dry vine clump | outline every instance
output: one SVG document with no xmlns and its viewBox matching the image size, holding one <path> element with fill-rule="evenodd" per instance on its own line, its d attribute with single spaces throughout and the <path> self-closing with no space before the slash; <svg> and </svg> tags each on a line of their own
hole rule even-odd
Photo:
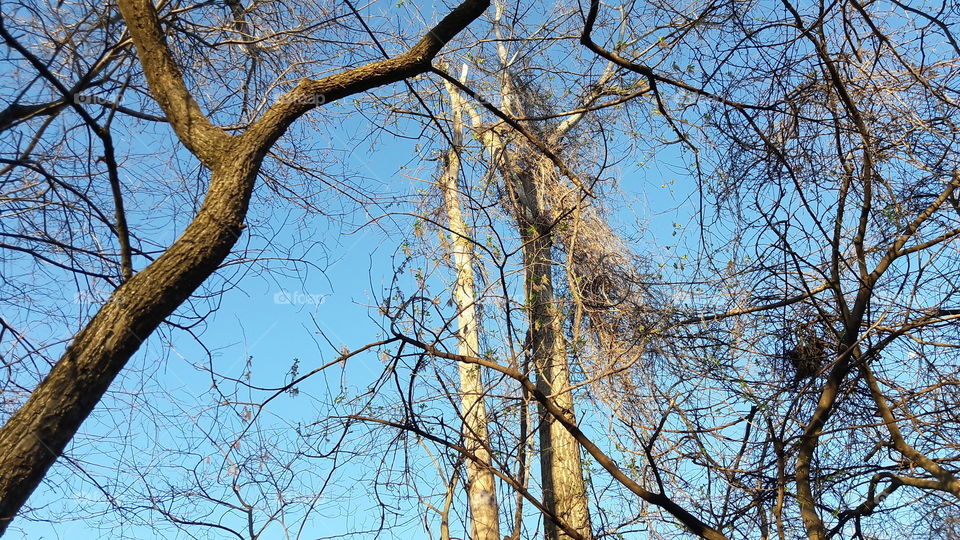
<svg viewBox="0 0 960 540">
<path fill-rule="evenodd" d="M 606 342 L 605 347 L 632 347 L 644 340 L 651 326 L 649 319 L 651 301 L 648 275 L 643 272 L 643 262 L 635 256 L 601 215 L 603 211 L 587 201 L 577 201 L 568 223 L 559 229 L 559 244 L 566 253 L 566 267 L 570 296 L 580 319 L 590 327 L 598 340 Z M 553 192 L 553 204 L 563 207 L 557 201 L 569 193 Z"/>
</svg>

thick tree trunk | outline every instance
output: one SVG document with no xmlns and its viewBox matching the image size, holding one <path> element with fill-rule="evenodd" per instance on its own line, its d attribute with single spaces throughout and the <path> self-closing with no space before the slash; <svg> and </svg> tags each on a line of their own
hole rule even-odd
<svg viewBox="0 0 960 540">
<path fill-rule="evenodd" d="M 170 314 L 218 267 L 239 237 L 258 163 L 246 152 L 238 157 L 227 171 L 214 171 L 208 196 L 199 213 L 180 238 L 158 259 L 119 288 L 86 327 L 77 334 L 60 360 L 23 405 L 0 430 L 0 531 L 2 531 L 29 496 L 143 340 Z"/>
<path fill-rule="evenodd" d="M 480 366 L 460 362 L 459 367 L 461 391 L 462 428 L 465 448 L 473 455 L 467 462 L 467 488 L 470 512 L 471 539 L 476 540 L 500 540 L 495 478 L 491 470 L 491 456 L 489 450 L 488 422 L 484 402 L 484 392 Z M 458 353 L 464 356 L 479 356 L 479 322 L 476 318 L 474 276 L 474 254 L 469 230 L 462 216 L 457 184 L 460 168 L 459 145 L 462 140 L 463 123 L 459 92 L 448 85 L 454 119 L 454 146 L 449 150 L 439 183 L 444 196 L 448 225 L 452 238 L 452 256 L 456 274 L 454 296 L 458 310 Z"/>
<path fill-rule="evenodd" d="M 553 224 L 541 179 L 552 177 L 553 166 L 545 160 L 533 159 L 526 168 L 507 175 L 515 204 L 515 212 L 523 246 L 526 297 L 529 328 L 529 343 L 539 391 L 551 398 L 569 421 L 576 423 L 566 347 L 564 339 L 562 310 L 554 293 L 552 251 L 554 240 L 551 231 Z M 592 533 L 579 445 L 569 431 L 541 406 L 539 431 L 541 472 L 545 508 L 587 539 L 592 538 Z M 547 540 L 562 540 L 570 537 L 545 514 L 544 525 Z M 522 159 L 514 159 L 511 163 L 524 163 Z"/>
<path fill-rule="evenodd" d="M 444 44 L 484 12 L 490 0 L 465 0 L 401 56 L 360 66 L 319 80 L 305 80 L 278 102 L 242 136 L 230 136 L 207 120 L 188 90 L 169 50 L 152 0 L 119 0 L 119 6 L 135 45 L 151 91 L 182 143 L 213 173 L 203 206 L 185 231 L 163 255 L 119 287 L 91 321 L 75 337 L 59 361 L 22 406 L 0 429 L 0 535 L 6 528 L 141 343 L 217 269 L 239 237 L 259 167 L 268 150 L 294 120 L 320 103 L 326 103 L 430 70 L 432 60 Z"/>
<path fill-rule="evenodd" d="M 552 399 L 568 420 L 576 422 L 567 361 L 566 349 L 562 332 L 562 315 L 552 286 L 553 272 L 551 256 L 553 241 L 549 233 L 530 228 L 523 236 L 524 243 L 525 287 L 528 305 L 532 358 L 536 372 L 538 390 Z M 541 407 L 539 431 L 541 474 L 546 508 L 587 539 L 592 535 L 579 445 L 573 436 L 550 414 Z M 544 519 L 545 539 L 560 540 L 570 538 L 551 519 Z"/>
</svg>

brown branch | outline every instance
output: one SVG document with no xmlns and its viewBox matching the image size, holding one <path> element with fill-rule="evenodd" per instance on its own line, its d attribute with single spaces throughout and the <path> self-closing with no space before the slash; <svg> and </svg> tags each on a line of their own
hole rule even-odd
<svg viewBox="0 0 960 540">
<path fill-rule="evenodd" d="M 137 50 L 153 98 L 157 101 L 180 140 L 203 164 L 212 169 L 226 156 L 226 149 L 231 137 L 222 129 L 213 125 L 202 111 L 185 84 L 179 68 L 166 41 L 154 3 L 150 0 L 119 0 L 118 5 Z"/>
<path fill-rule="evenodd" d="M 905 440 L 899 429 L 890 407 L 882 393 L 878 383 L 869 366 L 861 365 L 860 370 L 870 390 L 871 394 L 886 428 L 891 438 L 894 449 L 915 465 L 920 467 L 936 478 L 936 481 L 928 480 L 923 483 L 917 482 L 909 484 L 916 487 L 932 488 L 950 493 L 960 498 L 960 481 L 956 475 L 945 469 L 936 462 L 917 450 Z"/>
<path fill-rule="evenodd" d="M 108 125 L 101 126 L 74 98 L 74 91 L 89 84 L 88 78 L 93 76 L 94 71 L 89 72 L 72 90 L 67 88 L 54 76 L 43 62 L 26 48 L 7 31 L 0 17 L 0 35 L 9 46 L 17 51 L 39 72 L 41 76 L 56 88 L 63 97 L 61 101 L 64 107 L 68 104 L 73 107 L 103 144 L 104 152 L 102 159 L 107 166 L 109 180 L 114 201 L 116 222 L 114 229 L 118 238 L 120 250 L 122 281 L 128 280 L 133 275 L 131 249 L 129 235 L 120 187 L 118 168 L 115 158 L 113 139 Z M 58 106 L 49 112 L 54 115 L 60 110 Z"/>
<path fill-rule="evenodd" d="M 317 80 L 304 79 L 292 90 L 281 96 L 243 136 L 259 144 L 272 144 L 295 119 L 317 106 L 329 103 L 351 95 L 431 71 L 431 62 L 445 44 L 470 23 L 481 15 L 489 5 L 489 0 L 466 0 L 424 35 L 413 47 L 400 56 L 368 64 Z"/>
</svg>

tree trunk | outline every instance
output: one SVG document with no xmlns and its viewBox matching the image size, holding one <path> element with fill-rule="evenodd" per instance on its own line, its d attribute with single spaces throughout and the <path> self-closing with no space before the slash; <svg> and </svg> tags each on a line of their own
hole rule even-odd
<svg viewBox="0 0 960 540">
<path fill-rule="evenodd" d="M 571 422 L 576 422 L 564 336 L 562 311 L 554 294 L 552 249 L 555 241 L 551 233 L 554 222 L 545 195 L 544 179 L 554 178 L 554 167 L 551 161 L 535 154 L 509 147 L 494 129 L 483 133 L 483 141 L 489 153 L 498 160 L 493 164 L 501 171 L 512 205 L 512 209 L 523 244 L 526 305 L 529 326 L 528 341 L 539 390 L 553 400 Z M 580 455 L 580 447 L 575 438 L 544 407 L 538 406 L 541 477 L 543 493 L 545 539 L 557 540 L 569 538 L 550 516 L 556 516 L 584 538 L 593 538 Z M 505 83 L 501 91 L 503 109 L 515 115 L 519 106 L 507 76 Z M 475 128 L 479 126 L 479 117 L 473 113 Z"/>
<path fill-rule="evenodd" d="M 259 164 L 249 153 L 237 156 L 233 166 L 214 172 L 208 196 L 198 214 L 180 238 L 156 261 L 118 288 L 87 326 L 77 334 L 59 361 L 26 402 L 6 423 L 0 431 L 0 530 L 2 532 L 93 409 L 114 379 L 145 338 L 195 290 L 222 262 L 240 235 L 254 178 Z"/>
<path fill-rule="evenodd" d="M 554 294 L 552 282 L 553 269 L 550 255 L 553 242 L 551 235 L 537 230 L 530 230 L 523 235 L 524 243 L 525 287 L 527 298 L 532 358 L 536 372 L 538 390 L 550 397 L 572 422 L 576 422 L 564 340 L 562 332 L 562 314 Z M 551 415 L 541 408 L 539 430 L 541 474 L 546 508 L 587 539 L 592 534 L 581 462 L 579 445 L 570 433 Z M 544 519 L 545 538 L 549 540 L 570 538 L 551 519 Z"/>
<path fill-rule="evenodd" d="M 536 374 L 538 390 L 551 398 L 571 422 L 576 422 L 564 336 L 562 311 L 554 293 L 552 249 L 555 242 L 550 230 L 553 225 L 538 176 L 553 174 L 553 168 L 547 161 L 534 159 L 525 169 L 509 175 L 523 247 L 526 298 L 529 328 L 529 344 Z M 545 508 L 589 540 L 592 535 L 585 483 L 582 469 L 579 443 L 553 416 L 540 407 L 539 439 L 540 443 L 540 461 Z M 544 521 L 545 539 L 562 540 L 570 537 L 546 515 Z M 516 158 L 512 163 L 524 163 Z"/>
<path fill-rule="evenodd" d="M 472 454 L 467 461 L 467 488 L 470 512 L 471 538 L 475 540 L 500 540 L 495 480 L 491 470 L 491 456 L 489 450 L 488 424 L 484 401 L 484 392 L 480 366 L 462 363 L 458 363 L 461 385 L 462 428 L 465 448 Z M 463 133 L 462 111 L 459 92 L 448 84 L 453 114 L 453 145 L 448 152 L 440 180 L 440 186 L 444 196 L 448 225 L 452 238 L 452 256 L 456 274 L 454 296 L 458 310 L 458 353 L 464 356 L 479 356 L 479 326 L 475 307 L 476 299 L 473 268 L 474 256 L 470 233 L 462 215 L 457 184 L 460 167 L 459 154 Z"/>
</svg>

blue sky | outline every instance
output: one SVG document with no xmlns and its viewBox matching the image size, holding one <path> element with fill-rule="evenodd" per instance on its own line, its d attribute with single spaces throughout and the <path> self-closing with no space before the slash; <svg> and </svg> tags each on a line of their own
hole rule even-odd
<svg viewBox="0 0 960 540">
<path fill-rule="evenodd" d="M 254 202 L 272 201 L 251 211 L 256 218 L 253 247 L 260 248 L 271 237 L 277 246 L 291 246 L 317 267 L 300 274 L 282 271 L 260 274 L 261 265 L 234 265 L 223 270 L 222 275 L 246 272 L 238 286 L 211 301 L 218 306 L 199 329 L 204 348 L 183 332 L 169 329 L 153 336 L 142 348 L 70 449 L 82 461 L 72 465 L 61 461 L 29 502 L 35 507 L 50 505 L 50 517 L 63 510 L 81 519 L 49 523 L 18 519 L 8 532 L 8 538 L 172 538 L 169 527 L 158 533 L 131 518 L 156 519 L 150 512 L 135 508 L 115 515 L 107 498 L 89 478 L 96 480 L 119 505 L 141 504 L 141 474 L 151 482 L 169 474 L 185 474 L 189 467 L 212 459 L 211 469 L 223 471 L 231 467 L 216 462 L 225 452 L 222 444 L 243 428 L 243 404 L 218 409 L 205 366 L 212 361 L 218 373 L 242 379 L 249 371 L 251 383 L 269 388 L 286 383 L 295 358 L 301 374 L 336 358 L 339 347 L 355 348 L 380 338 L 382 318 L 373 307 L 382 298 L 393 277 L 401 242 L 410 238 L 414 218 L 397 216 L 376 225 L 357 226 L 386 212 L 382 207 L 350 208 L 348 226 L 337 225 L 337 218 L 307 215 L 265 195 Z M 128 191 L 151 190 L 128 208 L 130 222 L 159 244 L 168 243 L 192 215 L 185 205 L 175 217 L 156 223 L 156 208 L 169 208 L 190 200 L 204 182 L 191 174 L 196 161 L 182 153 L 159 159 L 149 157 L 157 147 L 168 147 L 171 139 L 166 127 L 130 122 L 119 141 L 133 157 L 123 164 L 121 176 Z M 421 185 L 411 177 L 431 178 L 437 163 L 420 163 L 415 157 L 417 141 L 382 135 L 374 151 L 363 137 L 371 125 L 347 100 L 331 106 L 343 113 L 311 130 L 319 151 L 329 150 L 343 171 L 353 171 L 370 191 L 381 193 L 412 193 Z M 624 194 L 639 201 L 615 214 L 625 228 L 639 220 L 648 227 L 637 240 L 654 240 L 661 248 L 683 239 L 673 234 L 690 226 L 697 207 L 690 179 L 681 175 L 677 150 L 670 148 L 642 164 L 626 163 L 611 173 L 619 177 Z M 363 391 L 384 369 L 376 352 L 368 352 L 303 382 L 298 396 L 281 395 L 264 411 L 261 426 L 268 435 L 279 437 L 327 412 L 344 386 L 349 396 Z M 367 483 L 373 463 L 368 458 L 340 466 L 335 477 L 336 487 L 327 490 L 303 537 L 312 538 L 375 528 L 378 516 Z M 87 310 L 100 299 L 82 297 L 78 305 L 75 287 L 61 288 L 68 310 Z M 301 472 L 304 483 L 323 478 L 322 461 L 297 466 L 317 470 Z M 419 537 L 423 528 L 414 520 L 394 532 L 399 537 Z M 245 393 L 225 383 L 222 389 L 234 402 L 244 401 Z M 196 439 L 201 429 L 224 436 L 215 444 Z M 399 510 L 412 518 L 424 510 L 415 500 Z M 434 291 L 449 278 L 440 266 L 435 273 Z M 401 284 L 414 291 L 415 278 L 407 272 Z M 665 263 L 683 255 L 661 252 Z M 76 329 L 54 328 L 63 337 Z M 390 210 L 410 212 L 412 207 L 399 205 Z M 183 177 L 182 185 L 160 181 Z M 226 520 L 233 526 L 240 523 L 235 515 Z M 417 129 L 400 127 L 402 132 L 416 134 Z M 276 528 L 263 537 L 280 537 Z M 284 268 L 280 262 L 268 266 Z"/>
<path fill-rule="evenodd" d="M 377 312 L 370 309 L 389 287 L 398 248 L 414 219 L 401 217 L 392 222 L 398 229 L 387 235 L 380 227 L 366 226 L 348 234 L 339 234 L 320 217 L 304 217 L 279 211 L 271 223 L 283 234 L 282 226 L 292 220 L 309 219 L 324 236 L 323 251 L 313 250 L 321 270 L 309 270 L 303 278 L 286 279 L 279 274 L 261 275 L 251 272 L 218 300 L 219 308 L 206 319 L 201 336 L 219 373 L 241 378 L 249 366 L 254 384 L 276 387 L 286 382 L 293 359 L 300 359 L 300 374 L 337 357 L 318 329 L 337 347 L 355 348 L 380 338 Z M 92 453 L 105 452 L 101 458 L 90 457 L 88 442 L 74 447 L 74 451 L 90 460 L 83 467 L 105 485 L 119 488 L 132 478 L 114 472 L 116 462 L 137 463 L 136 455 L 116 454 L 149 450 L 158 437 L 164 446 L 176 447 L 178 434 L 155 429 L 149 415 L 156 409 L 192 422 L 192 414 L 211 406 L 210 376 L 196 365 L 207 366 L 207 352 L 181 331 L 154 335 L 131 363 L 131 368 L 115 383 L 103 409 L 141 399 L 127 393 L 139 393 L 145 386 L 155 400 L 176 400 L 176 404 L 155 403 L 124 416 L 123 410 L 92 419 L 84 425 L 85 441 L 116 434 L 115 429 L 127 422 L 125 435 L 131 438 L 115 448 L 104 442 Z M 272 403 L 264 414 L 264 426 L 274 427 L 307 422 L 322 408 L 310 396 L 326 401 L 344 385 L 351 394 L 361 391 L 382 373 L 383 365 L 374 351 L 352 358 L 341 374 L 339 365 L 303 383 L 300 396 L 283 396 Z M 354 114 L 344 123 L 321 134 L 332 149 L 346 150 L 346 169 L 353 169 L 387 189 L 410 192 L 419 186 L 407 176 L 415 141 L 385 139 L 373 155 L 341 134 L 369 130 L 363 119 Z M 655 161 L 623 172 L 624 190 L 649 201 L 651 208 L 678 210 L 658 211 L 631 208 L 622 216 L 628 223 L 637 211 L 666 236 L 676 222 L 687 222 L 695 208 L 683 193 L 683 180 L 666 182 Z M 15 521 L 7 537 L 39 538 L 154 538 L 151 528 L 129 525 L 117 528 L 108 515 L 106 531 L 95 517 L 59 523 Z M 54 509 L 79 505 L 94 514 L 110 507 L 104 495 L 80 474 L 61 462 L 48 481 L 31 498 L 31 505 L 51 504 Z M 330 501 L 307 528 L 305 539 L 374 528 L 376 515 L 360 490 L 342 488 L 357 499 Z M 337 475 L 342 481 L 367 474 L 367 462 L 346 465 Z M 399 538 L 423 529 L 416 523 L 395 531 Z M 131 138 L 132 146 L 150 146 L 150 136 Z M 429 178 L 434 164 L 427 163 L 419 173 Z M 163 467 L 163 455 L 149 459 L 152 466 Z M 375 217 L 381 209 L 372 208 L 369 213 Z M 410 511 L 422 511 L 414 501 Z M 124 173 L 133 177 L 137 173 L 125 168 Z M 415 281 L 407 274 L 407 286 Z"/>
</svg>

